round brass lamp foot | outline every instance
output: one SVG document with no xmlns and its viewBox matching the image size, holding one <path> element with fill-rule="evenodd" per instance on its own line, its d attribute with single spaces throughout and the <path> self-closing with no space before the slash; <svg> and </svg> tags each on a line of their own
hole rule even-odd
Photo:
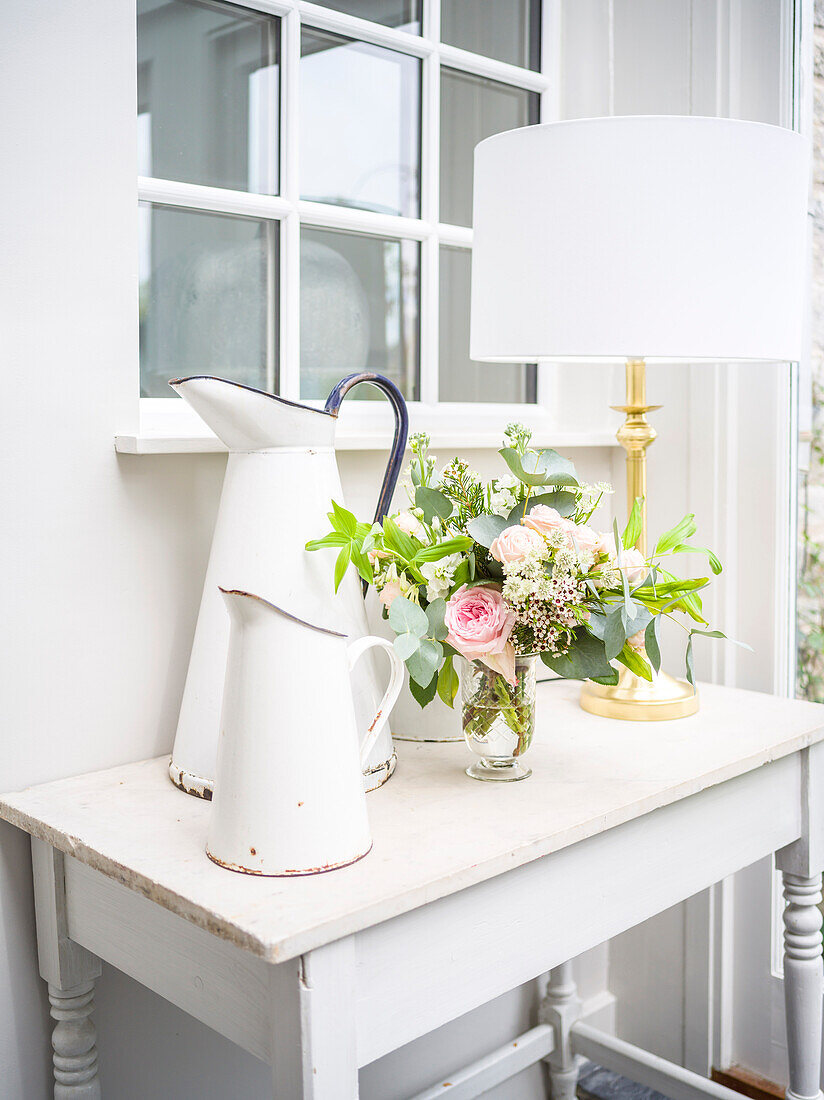
<svg viewBox="0 0 824 1100">
<path fill-rule="evenodd" d="M 663 672 L 654 675 L 651 682 L 643 679 L 621 665 L 618 683 L 613 686 L 605 686 L 589 681 L 584 682 L 579 703 L 584 710 L 603 717 L 636 721 L 662 721 L 686 717 L 696 713 L 699 708 L 699 697 L 689 683 L 674 678 Z"/>
</svg>

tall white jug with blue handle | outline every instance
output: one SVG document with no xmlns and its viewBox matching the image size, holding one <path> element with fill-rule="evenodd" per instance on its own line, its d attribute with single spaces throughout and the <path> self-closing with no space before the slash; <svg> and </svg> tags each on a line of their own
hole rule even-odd
<svg viewBox="0 0 824 1100">
<path fill-rule="evenodd" d="M 214 781 L 221 708 L 230 627 L 219 586 L 259 594 L 307 622 L 326 622 L 353 640 L 369 634 L 361 584 L 354 570 L 348 570 L 336 597 L 333 592 L 334 550 L 307 553 L 305 543 L 324 534 L 331 499 L 343 500 L 334 447 L 336 419 L 342 399 L 352 386 L 365 382 L 376 386 L 389 396 L 396 414 L 395 437 L 376 513 L 382 517 L 391 500 L 406 443 L 407 427 L 405 402 L 394 384 L 374 374 L 351 375 L 334 388 L 324 410 L 296 403 L 217 377 L 200 376 L 173 381 L 170 385 L 197 412 L 228 449 L 229 454 L 170 765 L 171 780 L 186 792 L 210 799 Z M 379 660 L 371 651 L 357 664 L 351 684 L 358 729 L 365 730 L 381 698 Z M 390 729 L 387 724 L 371 749 L 364 771 L 365 790 L 376 789 L 392 775 L 396 761 Z M 323 672 L 308 635 L 304 638 L 306 667 L 313 670 L 322 691 Z"/>
</svg>

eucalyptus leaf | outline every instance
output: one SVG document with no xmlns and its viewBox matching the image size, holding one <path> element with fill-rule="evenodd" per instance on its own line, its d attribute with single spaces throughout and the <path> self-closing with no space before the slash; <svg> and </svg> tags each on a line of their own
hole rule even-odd
<svg viewBox="0 0 824 1100">
<path fill-rule="evenodd" d="M 545 450 L 541 452 L 528 451 L 522 456 L 514 448 L 506 447 L 499 451 L 513 474 L 523 484 L 533 487 L 555 484 L 578 485 L 573 464 L 553 450 Z"/>
<path fill-rule="evenodd" d="M 489 514 L 485 514 L 472 519 L 467 525 L 467 530 L 470 536 L 480 545 L 488 549 L 505 528 L 513 525 L 505 517 Z"/>
<path fill-rule="evenodd" d="M 423 639 L 418 648 L 406 661 L 406 666 L 409 672 L 410 678 L 423 687 L 429 684 L 435 674 L 443 654 L 442 646 L 437 642 L 429 639 Z"/>
<path fill-rule="evenodd" d="M 396 634 L 412 633 L 420 638 L 425 638 L 429 630 L 429 623 L 426 613 L 417 604 L 405 597 L 399 595 L 392 601 L 389 611 L 389 622 Z"/>
<path fill-rule="evenodd" d="M 429 625 L 429 636 L 438 641 L 442 641 L 446 639 L 448 632 L 444 622 L 444 618 L 446 606 L 446 602 L 442 597 L 429 603 L 426 609 L 426 614 Z"/>
<path fill-rule="evenodd" d="M 415 503 L 417 507 L 422 509 L 425 522 L 431 525 L 435 516 L 445 521 L 452 514 L 453 504 L 441 491 L 421 486 L 416 489 L 415 496 Z"/>
<path fill-rule="evenodd" d="M 661 657 L 657 634 L 657 618 L 652 618 L 648 624 L 645 631 L 645 650 L 650 663 L 655 671 L 658 672 L 661 666 Z"/>
<path fill-rule="evenodd" d="M 510 524 L 519 523 L 535 506 L 542 505 L 553 508 L 563 517 L 568 517 L 576 511 L 576 498 L 574 494 L 561 490 L 555 492 L 542 494 L 530 497 L 527 501 L 522 501 L 509 513 L 508 520 Z"/>
<path fill-rule="evenodd" d="M 594 679 L 605 678 L 611 681 L 615 673 L 605 654 L 604 643 L 588 631 L 587 627 L 579 626 L 573 633 L 573 642 L 566 654 L 556 655 L 545 652 L 541 654 L 541 661 L 559 676 L 568 679 Z"/>
<path fill-rule="evenodd" d="M 607 660 L 611 660 L 618 656 L 626 641 L 627 631 L 624 621 L 623 605 L 614 609 L 606 618 L 603 641 Z"/>
<path fill-rule="evenodd" d="M 416 635 L 410 632 L 406 632 L 397 635 L 394 640 L 393 647 L 399 658 L 406 662 L 410 656 L 417 651 L 421 643 L 421 639 Z"/>
</svg>

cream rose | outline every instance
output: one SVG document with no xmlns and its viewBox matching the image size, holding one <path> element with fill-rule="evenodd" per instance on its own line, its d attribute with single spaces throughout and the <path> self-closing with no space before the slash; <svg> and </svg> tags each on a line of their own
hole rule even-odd
<svg viewBox="0 0 824 1100">
<path fill-rule="evenodd" d="M 545 505 L 535 505 L 521 522 L 527 528 L 532 530 L 545 537 L 557 529 L 567 531 L 571 523 L 563 517 L 554 509 Z"/>
<path fill-rule="evenodd" d="M 543 538 L 535 530 L 522 526 L 514 525 L 505 529 L 501 533 L 492 543 L 489 549 L 489 553 L 494 559 L 503 564 L 520 561 L 530 552 L 542 549 L 544 542 Z"/>
<path fill-rule="evenodd" d="M 416 538 L 422 542 L 426 542 L 426 531 L 420 520 L 409 511 L 403 511 L 394 517 L 394 521 L 401 531 L 412 537 Z"/>
<path fill-rule="evenodd" d="M 625 573 L 628 585 L 634 587 L 642 583 L 649 571 L 646 560 L 639 550 L 635 548 L 621 550 L 617 563 L 618 568 Z"/>
</svg>

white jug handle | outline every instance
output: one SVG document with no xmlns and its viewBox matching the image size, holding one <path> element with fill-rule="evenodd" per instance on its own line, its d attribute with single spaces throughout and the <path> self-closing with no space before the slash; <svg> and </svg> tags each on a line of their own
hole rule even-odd
<svg viewBox="0 0 824 1100">
<path fill-rule="evenodd" d="M 377 711 L 368 728 L 366 736 L 361 747 L 361 766 L 365 767 L 369 755 L 388 719 L 389 715 L 397 700 L 404 683 L 404 664 L 395 651 L 391 642 L 383 638 L 375 636 L 367 636 L 356 640 L 347 647 L 348 668 L 350 672 L 363 654 L 372 647 L 380 647 L 386 651 L 390 659 L 390 680 Z"/>
</svg>

